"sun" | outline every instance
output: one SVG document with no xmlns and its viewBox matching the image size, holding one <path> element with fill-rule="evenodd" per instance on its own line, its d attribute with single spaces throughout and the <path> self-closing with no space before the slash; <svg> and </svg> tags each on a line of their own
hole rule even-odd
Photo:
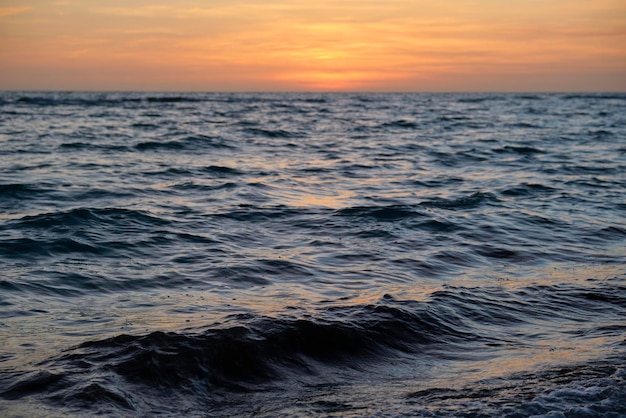
<svg viewBox="0 0 626 418">
<path fill-rule="evenodd" d="M 345 70 L 328 71 L 318 70 L 293 72 L 282 79 L 287 80 L 306 90 L 321 91 L 346 91 L 362 89 L 366 84 L 364 79 L 364 74 L 355 71 Z"/>
</svg>

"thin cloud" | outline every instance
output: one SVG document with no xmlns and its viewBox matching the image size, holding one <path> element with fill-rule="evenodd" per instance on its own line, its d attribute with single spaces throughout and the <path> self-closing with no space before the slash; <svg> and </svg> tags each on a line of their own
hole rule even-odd
<svg viewBox="0 0 626 418">
<path fill-rule="evenodd" d="M 3 7 L 5 8 L 0 8 L 0 17 L 4 17 L 19 14 L 27 11 L 31 9 L 31 7 Z"/>
<path fill-rule="evenodd" d="M 177 11 L 177 8 L 163 5 L 148 5 L 150 6 L 134 7 L 111 7 L 94 9 L 91 11 L 95 14 L 108 15 L 122 17 L 137 17 L 150 18 L 167 16 L 171 16 L 172 13 Z"/>
</svg>

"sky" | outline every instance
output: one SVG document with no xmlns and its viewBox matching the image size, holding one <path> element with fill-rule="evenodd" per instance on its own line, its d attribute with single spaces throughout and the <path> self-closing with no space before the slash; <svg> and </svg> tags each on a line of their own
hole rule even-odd
<svg viewBox="0 0 626 418">
<path fill-rule="evenodd" d="M 348 91 L 455 92 L 512 91 L 519 92 L 585 91 L 626 92 L 626 0 L 303 0 L 104 0 L 0 0 L 0 90 L 222 91 Z"/>
</svg>

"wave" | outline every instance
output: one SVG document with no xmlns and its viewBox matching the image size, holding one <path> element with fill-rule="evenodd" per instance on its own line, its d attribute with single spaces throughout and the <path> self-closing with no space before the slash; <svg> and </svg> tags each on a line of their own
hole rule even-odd
<svg viewBox="0 0 626 418">
<path fill-rule="evenodd" d="M 509 128 L 533 129 L 543 129 L 546 127 L 544 126 L 526 122 L 516 122 L 518 123 L 513 123 L 506 125 L 508 129 Z M 534 109 L 530 109 L 527 111 L 531 114 L 536 114 L 541 112 L 539 111 L 535 111 Z"/>
<path fill-rule="evenodd" d="M 78 208 L 65 211 L 54 212 L 35 215 L 27 216 L 15 221 L 10 222 L 10 226 L 18 230 L 23 229 L 43 229 L 52 230 L 55 228 L 62 228 L 66 229 L 78 227 L 92 227 L 96 225 L 111 225 L 116 228 L 133 227 L 158 226 L 168 225 L 170 223 L 163 219 L 152 215 L 146 211 L 116 208 Z"/>
<path fill-rule="evenodd" d="M 276 316 L 245 314 L 232 315 L 204 330 L 181 332 L 153 332 L 146 335 L 119 335 L 109 338 L 85 342 L 37 365 L 34 371 L 17 373 L 8 379 L 6 372 L 0 380 L 0 397 L 8 400 L 41 395 L 50 402 L 82 408 L 94 408 L 93 403 L 122 411 L 137 411 L 142 401 L 159 405 L 178 394 L 199 403 L 218 403 L 225 393 L 261 393 L 280 382 L 293 387 L 310 378 L 347 369 L 363 374 L 375 369 L 378 363 L 411 364 L 426 356 L 473 361 L 474 354 L 487 352 L 494 347 L 523 348 L 534 342 L 541 344 L 555 338 L 549 332 L 537 334 L 533 325 L 542 321 L 570 324 L 565 329 L 579 336 L 578 330 L 584 330 L 583 339 L 606 338 L 619 339 L 626 330 L 621 319 L 626 312 L 626 287 L 616 280 L 581 288 L 567 284 L 535 285 L 515 290 L 492 287 L 473 288 L 448 286 L 431 294 L 427 300 L 401 300 L 387 294 L 374 303 L 353 305 L 335 305 L 311 313 L 298 308 L 288 309 Z M 407 395 L 412 399 L 434 400 L 450 399 L 458 394 L 455 389 L 432 389 Z M 595 319 L 599 311 L 605 314 L 603 323 L 597 323 Z"/>
<path fill-rule="evenodd" d="M 187 181 L 170 186 L 171 190 L 182 191 L 187 191 L 210 192 L 221 190 L 229 190 L 234 189 L 239 187 L 239 184 L 232 182 L 227 182 L 218 184 L 210 185 L 195 183 L 197 182 Z"/>
<path fill-rule="evenodd" d="M 173 105 L 189 103 L 232 103 L 257 105 L 258 104 L 273 103 L 281 105 L 285 105 L 285 96 L 273 94 L 230 94 L 214 93 L 200 94 L 196 93 L 186 94 L 115 93 L 81 93 L 51 92 L 49 93 L 35 93 L 31 94 L 15 93 L 1 97 L 0 105 L 7 105 L 14 104 L 32 106 L 76 106 L 89 107 L 127 105 L 135 106 L 140 105 Z M 511 99 L 521 101 L 534 101 L 545 100 L 550 97 L 555 97 L 565 100 L 626 100 L 626 94 L 620 93 L 586 93 L 584 94 L 525 95 L 513 94 L 495 94 L 495 95 L 460 97 L 454 100 L 460 103 L 482 103 L 494 101 L 506 101 Z M 329 104 L 329 98 L 323 95 L 301 94 L 294 94 L 290 101 L 308 104 Z M 355 101 L 368 104 L 380 101 L 363 96 L 354 97 Z"/>
<path fill-rule="evenodd" d="M 204 173 L 206 173 L 221 176 L 230 176 L 241 175 L 245 173 L 238 169 L 227 166 L 214 165 L 210 165 L 205 167 L 200 170 Z"/>
<path fill-rule="evenodd" d="M 217 148 L 226 149 L 233 149 L 238 148 L 234 145 L 233 145 L 221 138 L 217 138 L 205 135 L 193 135 L 174 140 L 156 141 L 147 141 L 141 142 L 135 145 L 134 148 L 139 151 L 171 151 L 184 150 L 213 149 Z"/>
<path fill-rule="evenodd" d="M 81 254 L 91 256 L 114 256 L 120 252 L 141 250 L 141 246 L 134 246 L 129 237 L 134 236 L 142 240 L 147 227 L 149 231 L 155 228 L 170 225 L 169 221 L 152 215 L 144 211 L 114 208 L 99 209 L 95 208 L 78 208 L 65 211 L 60 211 L 28 216 L 8 221 L 0 226 L 0 231 L 8 231 L 12 233 L 0 241 L 0 253 L 7 258 L 29 259 L 35 257 L 52 257 L 63 254 Z M 147 246 L 150 242 L 144 242 L 142 246 Z M 124 236 L 125 242 L 119 237 Z"/>
<path fill-rule="evenodd" d="M 592 138 L 592 140 L 601 140 L 608 137 L 612 137 L 615 136 L 615 133 L 609 130 L 603 129 L 599 129 L 597 130 L 589 131 L 589 134 Z"/>
<path fill-rule="evenodd" d="M 608 162 L 596 165 L 584 165 L 580 164 L 576 165 L 572 164 L 562 164 L 557 167 L 547 167 L 541 170 L 548 174 L 582 175 L 600 175 L 598 176 L 616 174 L 622 172 L 624 167 L 614 165 Z"/>
<path fill-rule="evenodd" d="M 13 239 L 0 241 L 0 253 L 3 257 L 12 258 L 28 259 L 38 256 L 46 256 L 62 254 L 80 253 L 103 256 L 111 250 L 103 246 L 96 246 L 77 239 L 69 238 L 47 239 L 48 240 L 25 238 Z"/>
<path fill-rule="evenodd" d="M 600 361 L 595 361 L 588 364 L 577 364 L 567 367 L 553 367 L 534 373 L 519 373 L 508 376 L 507 382 L 481 381 L 459 388 L 449 388 L 435 387 L 406 394 L 407 403 L 416 406 L 411 415 L 420 416 L 431 416 L 430 411 L 436 411 L 441 416 L 457 416 L 459 410 L 463 410 L 464 416 L 474 416 L 497 417 L 505 416 L 516 417 L 545 416 L 564 417 L 616 417 L 626 415 L 626 373 L 623 367 L 623 358 L 614 356 Z"/>
<path fill-rule="evenodd" d="M 391 296 L 385 296 L 378 304 L 353 307 L 337 307 L 321 313 L 317 319 L 291 318 L 276 318 L 239 315 L 229 318 L 228 322 L 237 322 L 237 325 L 211 328 L 205 332 L 197 334 L 154 332 L 144 336 L 122 335 L 102 340 L 86 342 L 70 350 L 66 354 L 38 365 L 53 370 L 65 369 L 69 372 L 34 373 L 4 388 L 1 397 L 16 399 L 44 390 L 54 397 L 56 391 L 65 392 L 64 398 L 71 400 L 80 395 L 87 379 L 94 379 L 94 375 L 114 373 L 130 383 L 180 391 L 199 389 L 208 391 L 213 387 L 240 390 L 253 390 L 255 385 L 297 374 L 315 374 L 316 362 L 357 367 L 364 359 L 387 358 L 395 352 L 415 352 L 418 346 L 432 344 L 455 344 L 476 340 L 477 336 L 464 329 L 463 319 L 457 316 L 447 317 L 418 307 L 415 302 L 394 300 Z M 55 388 L 51 383 L 61 383 Z"/>
<path fill-rule="evenodd" d="M 546 152 L 535 147 L 525 146 L 505 146 L 505 147 L 493 150 L 494 152 L 499 153 L 505 153 L 518 154 L 527 156 L 531 156 L 537 154 L 542 154 Z"/>
<path fill-rule="evenodd" d="M 492 193 L 475 192 L 473 194 L 453 199 L 436 198 L 422 202 L 416 205 L 400 205 L 378 206 L 359 206 L 346 208 L 339 210 L 336 214 L 340 216 L 345 216 L 369 218 L 375 219 L 381 221 L 393 221 L 412 218 L 427 217 L 432 216 L 423 211 L 422 208 L 433 208 L 453 210 L 473 209 L 490 202 L 498 202 L 497 197 Z"/>
<path fill-rule="evenodd" d="M 89 151 L 118 152 L 126 152 L 132 150 L 127 146 L 121 145 L 103 144 L 80 142 L 67 142 L 60 144 L 60 148 L 64 150 Z"/>
<path fill-rule="evenodd" d="M 290 217 L 298 217 L 317 213 L 319 211 L 295 208 L 283 205 L 280 205 L 268 207 L 257 206 L 249 204 L 241 204 L 234 208 L 228 211 L 217 213 L 210 215 L 213 217 L 236 220 L 237 221 L 250 221 L 254 222 L 259 221 L 266 221 L 280 219 Z"/>
<path fill-rule="evenodd" d="M 157 216 L 145 211 L 114 208 L 80 208 L 71 210 L 40 214 L 7 221 L 0 225 L 0 230 L 9 232 L 0 239 L 0 256 L 10 260 L 30 261 L 43 258 L 61 259 L 78 257 L 95 261 L 99 259 L 134 259 L 147 260 L 157 256 L 165 257 L 179 263 L 185 258 L 175 255 L 180 253 L 171 249 L 186 246 L 193 248 L 199 244 L 205 249 L 205 258 L 198 260 L 192 259 L 195 263 L 206 261 L 207 254 L 222 251 L 214 246 L 218 243 L 204 231 L 194 228 L 194 223 L 183 223 Z M 162 278 L 156 281 L 147 276 L 144 280 L 149 287 L 159 287 L 162 282 L 169 286 L 175 278 Z M 109 277 L 111 287 L 104 282 L 99 289 L 106 292 L 117 289 L 116 278 Z M 220 187 L 236 187 L 225 184 Z M 63 285 L 63 276 L 59 284 Z M 102 269 L 103 273 L 109 269 Z"/>
<path fill-rule="evenodd" d="M 484 204 L 498 201 L 497 197 L 492 193 L 476 192 L 467 196 L 462 196 L 455 199 L 450 199 L 438 198 L 420 203 L 421 206 L 429 208 L 434 208 L 450 210 L 459 210 L 476 208 Z"/>
<path fill-rule="evenodd" d="M 526 94 L 522 95 L 516 95 L 514 99 L 527 101 L 530 100 L 545 100 L 545 99 L 550 96 L 543 95 Z"/>
<path fill-rule="evenodd" d="M 393 205 L 391 206 L 373 206 L 353 207 L 342 209 L 337 212 L 337 216 L 343 216 L 363 218 L 371 218 L 380 221 L 393 221 L 417 217 L 422 217 L 427 215 L 415 210 L 415 207 L 404 205 Z"/>
<path fill-rule="evenodd" d="M 431 162 L 447 167 L 459 167 L 489 161 L 486 156 L 479 155 L 472 153 L 475 151 L 463 151 L 454 153 L 437 151 L 433 150 L 428 152 L 427 154 L 432 157 Z"/>
<path fill-rule="evenodd" d="M 498 101 L 507 100 L 507 95 L 489 95 L 485 96 L 465 97 L 458 98 L 460 99 L 456 100 L 460 103 L 480 103 L 494 101 Z"/>
<path fill-rule="evenodd" d="M 522 196 L 538 196 L 552 194 L 559 190 L 552 187 L 540 184 L 533 184 L 523 183 L 513 187 L 508 188 L 500 193 L 504 194 L 502 195 L 515 197 Z"/>
<path fill-rule="evenodd" d="M 597 100 L 626 100 L 626 94 L 622 93 L 616 93 L 612 94 L 604 93 L 587 93 L 583 94 L 567 94 L 559 95 L 561 99 L 566 100 L 588 100 L 592 99 Z"/>
<path fill-rule="evenodd" d="M 167 95 L 157 96 L 148 96 L 144 94 L 130 95 L 84 93 L 80 94 L 64 93 L 48 93 L 50 94 L 24 96 L 18 97 L 12 100 L 5 100 L 5 104 L 14 103 L 21 105 L 38 106 L 42 107 L 57 106 L 70 106 L 95 107 L 130 104 L 162 104 L 195 103 L 205 101 L 209 98 L 203 96 L 193 95 L 171 96 Z"/>
<path fill-rule="evenodd" d="M 275 103 L 279 105 L 284 105 L 284 97 L 272 94 L 257 94 L 207 93 L 170 94 L 130 93 L 121 93 L 109 92 L 105 93 L 89 92 L 78 93 L 64 92 L 49 92 L 51 93 L 13 94 L 5 96 L 0 100 L 0 105 L 6 105 L 15 104 L 25 106 L 49 107 L 58 106 L 100 107 L 121 106 L 152 106 L 206 103 L 230 103 L 254 105 L 261 103 Z M 322 104 L 327 103 L 326 97 L 306 94 L 293 96 L 295 101 L 310 104 Z"/>
<path fill-rule="evenodd" d="M 412 180 L 411 184 L 419 186 L 428 188 L 455 187 L 462 183 L 464 183 L 466 180 L 460 177 L 445 176 L 436 178 L 428 179 Z"/>
<path fill-rule="evenodd" d="M 397 121 L 388 122 L 384 123 L 379 127 L 388 129 L 391 128 L 412 129 L 416 129 L 420 126 L 417 123 L 404 120 L 395 120 Z"/>
<path fill-rule="evenodd" d="M 190 103 L 204 101 L 201 98 L 187 95 L 188 96 L 165 96 L 147 97 L 141 99 L 144 101 L 150 103 Z"/>
<path fill-rule="evenodd" d="M 269 138 L 296 138 L 301 136 L 297 133 L 280 129 L 270 130 L 271 129 L 252 128 L 247 128 L 245 131 L 253 136 L 257 136 Z"/>
<path fill-rule="evenodd" d="M 226 166 L 214 165 L 202 167 L 169 167 L 165 169 L 142 172 L 143 175 L 169 178 L 176 179 L 182 179 L 192 177 L 202 176 L 205 179 L 207 174 L 211 175 L 210 178 L 226 178 L 245 174 L 244 172 L 238 169 Z"/>
<path fill-rule="evenodd" d="M 17 200 L 28 199 L 33 199 L 41 197 L 43 195 L 53 193 L 55 190 L 44 186 L 52 186 L 48 184 L 11 183 L 7 184 L 0 184 L 0 199 L 13 199 Z"/>
</svg>

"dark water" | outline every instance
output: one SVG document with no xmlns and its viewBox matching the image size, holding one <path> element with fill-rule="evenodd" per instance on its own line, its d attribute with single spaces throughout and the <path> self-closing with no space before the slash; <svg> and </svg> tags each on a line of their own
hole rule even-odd
<svg viewBox="0 0 626 418">
<path fill-rule="evenodd" d="M 0 93 L 0 416 L 355 416 L 626 417 L 626 95 L 227 94 L 27 93 Z"/>
</svg>

